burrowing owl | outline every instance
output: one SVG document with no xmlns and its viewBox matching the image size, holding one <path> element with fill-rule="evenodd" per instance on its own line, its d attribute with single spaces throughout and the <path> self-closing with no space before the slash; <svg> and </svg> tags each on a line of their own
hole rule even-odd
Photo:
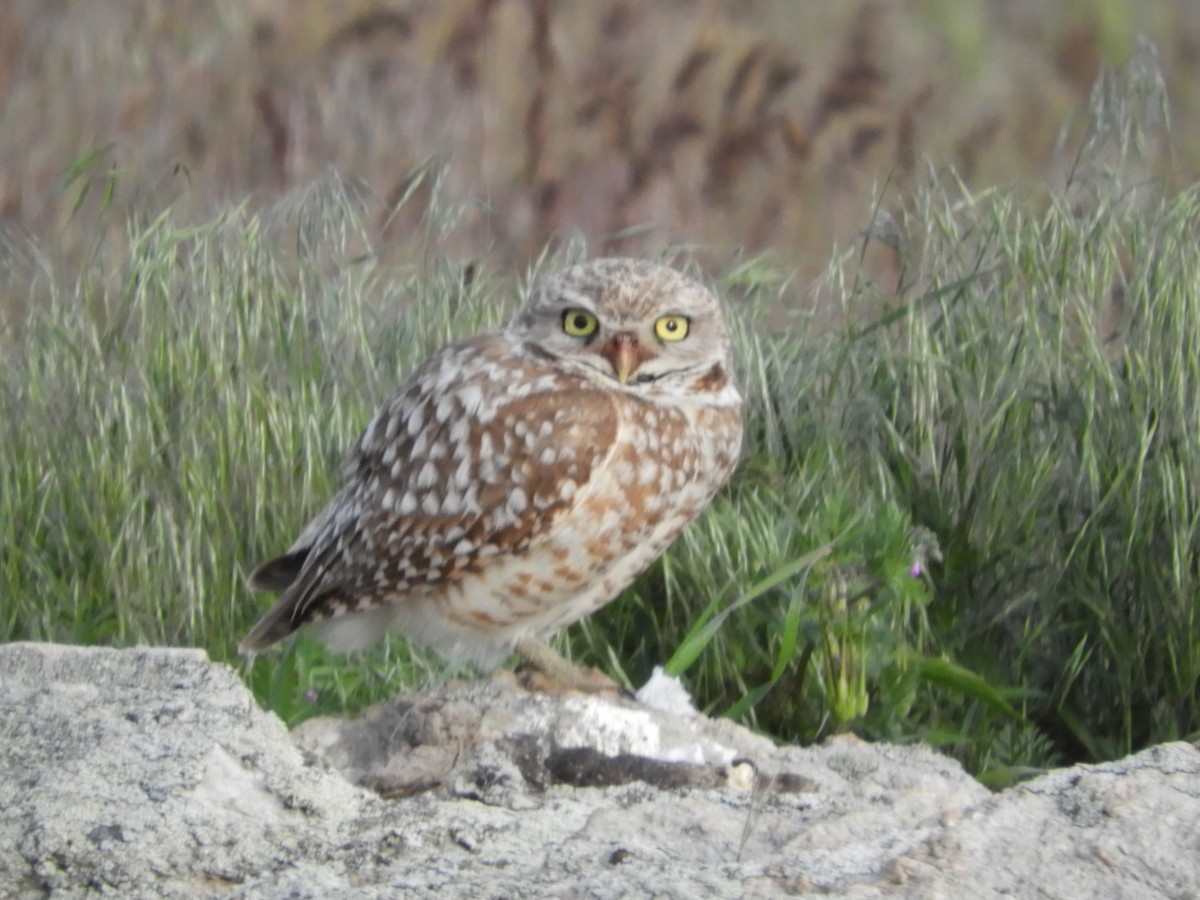
<svg viewBox="0 0 1200 900">
<path fill-rule="evenodd" d="M 706 506 L 736 465 L 742 440 L 741 398 L 731 378 L 730 342 L 717 300 L 705 287 L 666 267 L 632 259 L 603 259 L 575 266 L 537 286 L 512 320 L 501 329 L 445 346 L 422 363 L 370 422 L 347 458 L 344 486 L 284 554 L 261 565 L 248 578 L 251 588 L 284 592 L 240 645 L 244 654 L 265 648 L 309 622 L 323 642 L 339 650 L 361 649 L 392 628 L 450 658 L 492 669 L 516 647 L 525 653 L 547 636 L 597 610 L 633 581 Z"/>
</svg>

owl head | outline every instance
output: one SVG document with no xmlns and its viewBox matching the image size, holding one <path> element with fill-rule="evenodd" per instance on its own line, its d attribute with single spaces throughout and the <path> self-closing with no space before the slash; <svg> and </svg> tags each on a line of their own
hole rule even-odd
<svg viewBox="0 0 1200 900">
<path fill-rule="evenodd" d="M 602 387 L 648 396 L 663 395 L 675 397 L 722 391 L 729 385 L 731 362 L 730 342 L 720 306 L 711 292 L 699 283 L 670 268 L 641 260 L 609 257 L 577 265 L 536 285 L 508 327 L 518 335 L 533 352 Z"/>
</svg>

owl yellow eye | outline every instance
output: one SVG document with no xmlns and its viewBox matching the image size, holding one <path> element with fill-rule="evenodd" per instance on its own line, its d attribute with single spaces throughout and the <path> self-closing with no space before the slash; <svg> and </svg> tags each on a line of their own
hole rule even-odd
<svg viewBox="0 0 1200 900">
<path fill-rule="evenodd" d="M 595 315 L 585 310 L 579 309 L 568 309 L 563 312 L 562 326 L 565 333 L 574 337 L 587 337 L 593 334 L 598 328 L 598 321 Z"/>
<path fill-rule="evenodd" d="M 673 342 L 682 340 L 688 335 L 690 322 L 684 315 L 668 315 L 659 318 L 655 324 L 655 333 L 660 340 L 667 342 Z"/>
</svg>

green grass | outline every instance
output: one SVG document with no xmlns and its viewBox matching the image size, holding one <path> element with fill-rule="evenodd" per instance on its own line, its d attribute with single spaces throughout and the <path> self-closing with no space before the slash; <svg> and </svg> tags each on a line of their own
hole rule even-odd
<svg viewBox="0 0 1200 900">
<path fill-rule="evenodd" d="M 1136 170 L 1138 129 L 1105 125 L 1106 97 L 1097 93 L 1093 132 L 1067 186 L 1053 192 L 1014 187 L 970 195 L 947 176 L 934 180 L 890 226 L 899 283 L 876 284 L 856 251 L 835 258 L 821 289 L 843 305 L 840 325 L 794 312 L 779 328 L 779 302 L 797 288 L 765 259 L 750 259 L 715 280 L 731 307 L 748 410 L 749 448 L 744 465 L 710 510 L 629 592 L 563 638 L 566 650 L 636 685 L 659 663 L 684 676 L 706 711 L 734 716 L 783 739 L 809 741 L 847 729 L 875 739 L 934 742 L 994 785 L 1063 761 L 1109 758 L 1200 730 L 1200 572 L 1200 299 L 1200 191 L 1163 195 Z M 7 306 L 0 387 L 4 468 L 0 472 L 0 639 L 200 646 L 240 667 L 257 696 L 291 723 L 317 711 L 351 710 L 445 674 L 435 656 L 397 640 L 353 660 L 329 655 L 307 638 L 249 665 L 233 658 L 235 643 L 269 602 L 241 587 L 247 569 L 285 546 L 334 489 L 341 456 L 390 389 L 434 346 L 502 320 L 522 289 L 510 274 L 452 263 L 453 215 L 384 253 L 367 236 L 376 201 L 331 175 L 256 216 L 234 207 L 207 222 L 179 221 L 169 208 L 128 224 L 124 241 L 106 239 L 70 274 L 25 235 L 8 231 L 0 244 L 5 296 L 33 298 Z M 577 250 L 549 254 L 540 267 L 557 267 Z"/>
</svg>

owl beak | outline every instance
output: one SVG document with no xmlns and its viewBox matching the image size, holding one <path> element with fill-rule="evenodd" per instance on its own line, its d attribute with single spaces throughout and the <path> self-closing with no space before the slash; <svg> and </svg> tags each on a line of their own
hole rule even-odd
<svg viewBox="0 0 1200 900">
<path fill-rule="evenodd" d="M 628 332 L 619 332 L 611 337 L 602 345 L 600 352 L 610 363 L 619 382 L 625 384 L 640 365 L 644 357 L 636 337 Z"/>
</svg>

